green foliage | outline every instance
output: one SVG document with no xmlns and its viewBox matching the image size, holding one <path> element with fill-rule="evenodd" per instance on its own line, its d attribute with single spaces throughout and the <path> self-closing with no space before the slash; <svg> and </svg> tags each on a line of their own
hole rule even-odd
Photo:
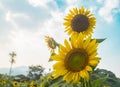
<svg viewBox="0 0 120 87">
<path fill-rule="evenodd" d="M 97 42 L 100 43 L 104 41 L 105 40 L 107 39 L 105 38 L 101 39 L 96 39 Z M 92 38 L 92 40 L 93 40 L 93 39 Z"/>
<path fill-rule="evenodd" d="M 103 77 L 105 78 L 101 78 L 93 81 L 92 87 L 100 87 L 102 83 L 106 81 L 107 79 L 107 77 Z"/>
<path fill-rule="evenodd" d="M 29 70 L 28 77 L 32 80 L 39 79 L 40 78 L 40 74 L 41 76 L 42 74 L 44 70 L 45 69 L 41 66 L 40 65 L 32 66 L 34 65 L 30 66 L 29 65 Z"/>
<path fill-rule="evenodd" d="M 102 80 L 103 78 L 102 84 L 99 86 L 102 87 L 105 85 L 108 85 L 110 87 L 119 87 L 120 85 L 120 79 L 116 77 L 114 73 L 110 71 L 108 71 L 104 69 L 96 69 L 95 71 L 91 73 L 91 75 L 92 79 L 91 77 L 92 82 L 97 81 L 95 80 L 101 79 Z M 105 77 L 106 79 L 104 82 Z"/>
<path fill-rule="evenodd" d="M 110 71 L 108 71 L 104 69 L 97 69 L 91 73 L 90 74 L 90 81 L 88 81 L 88 82 L 83 79 L 83 80 L 85 83 L 83 86 L 82 83 L 65 83 L 67 82 L 62 80 L 63 78 L 62 76 L 55 79 L 54 80 L 51 74 L 52 73 L 49 73 L 42 75 L 41 76 L 39 79 L 35 78 L 36 79 L 28 79 L 28 77 L 23 75 L 10 76 L 10 78 L 8 75 L 0 74 L 0 87 L 13 87 L 13 85 L 12 85 L 14 81 L 15 81 L 19 82 L 19 86 L 17 87 L 30 87 L 33 82 L 38 85 L 36 86 L 39 87 L 104 87 L 106 85 L 110 87 L 120 87 L 120 79 L 115 76 L 115 74 Z M 35 67 L 34 70 L 32 65 L 33 72 L 34 71 L 36 71 Z M 27 81 L 27 83 L 24 83 L 24 81 Z M 47 78 L 50 77 L 52 78 Z M 43 70 L 42 72 L 44 72 Z M 30 78 L 32 78 L 31 76 Z"/>
</svg>

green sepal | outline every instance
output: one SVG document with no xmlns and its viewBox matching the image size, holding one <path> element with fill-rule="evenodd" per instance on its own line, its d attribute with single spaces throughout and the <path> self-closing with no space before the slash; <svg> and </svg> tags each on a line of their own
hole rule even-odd
<svg viewBox="0 0 120 87">
<path fill-rule="evenodd" d="M 59 47 L 60 44 L 58 43 L 54 40 L 55 45 Z"/>
<path fill-rule="evenodd" d="M 54 61 L 53 60 L 53 59 L 49 58 L 48 62 Z M 49 56 L 52 56 L 56 54 L 57 53 L 53 53 Z"/>
</svg>

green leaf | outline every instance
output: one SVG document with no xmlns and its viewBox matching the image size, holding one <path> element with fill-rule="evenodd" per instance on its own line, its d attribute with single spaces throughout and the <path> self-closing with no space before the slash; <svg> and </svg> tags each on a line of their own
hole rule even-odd
<svg viewBox="0 0 120 87">
<path fill-rule="evenodd" d="M 60 44 L 58 43 L 54 40 L 54 44 L 59 47 Z"/>
<path fill-rule="evenodd" d="M 102 38 L 104 39 L 97 39 L 95 40 L 99 43 L 103 42 L 106 38 Z M 92 40 L 94 40 L 93 38 Z"/>
<path fill-rule="evenodd" d="M 64 77 L 61 76 L 53 80 L 52 81 L 50 85 L 50 87 L 59 87 L 60 83 L 61 85 L 62 79 Z"/>
<path fill-rule="evenodd" d="M 105 78 L 101 78 L 93 81 L 92 87 L 98 87 L 104 82 L 107 80 L 107 77 L 103 77 Z"/>
</svg>

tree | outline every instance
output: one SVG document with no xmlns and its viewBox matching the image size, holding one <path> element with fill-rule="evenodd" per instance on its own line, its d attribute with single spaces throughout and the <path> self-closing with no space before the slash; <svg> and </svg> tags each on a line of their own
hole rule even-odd
<svg viewBox="0 0 120 87">
<path fill-rule="evenodd" d="M 12 66 L 15 62 L 15 58 L 16 54 L 13 50 L 10 54 L 9 52 L 10 58 L 10 62 L 11 66 L 10 64 L 9 76 L 11 75 L 12 70 Z"/>
<path fill-rule="evenodd" d="M 101 87 L 105 86 L 103 85 L 108 85 L 110 87 L 120 87 L 120 79 L 116 77 L 114 73 L 110 71 L 103 69 L 98 69 L 100 68 L 97 69 L 93 72 L 91 74 L 92 79 L 91 77 L 92 81 L 102 78 L 106 77 L 107 76 L 106 82 L 105 80 L 101 85 Z"/>
<path fill-rule="evenodd" d="M 29 72 L 27 76 L 31 79 L 34 80 L 40 79 L 40 77 L 42 74 L 44 70 L 45 69 L 41 66 L 39 65 L 33 66 L 34 65 L 30 66 L 29 67 Z"/>
</svg>

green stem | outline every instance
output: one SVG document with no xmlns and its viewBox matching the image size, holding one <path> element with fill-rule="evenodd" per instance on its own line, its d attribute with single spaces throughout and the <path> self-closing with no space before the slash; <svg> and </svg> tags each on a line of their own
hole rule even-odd
<svg viewBox="0 0 120 87">
<path fill-rule="evenodd" d="M 9 72 L 9 76 L 11 76 L 12 66 L 12 64 L 11 64 Z"/>
</svg>

